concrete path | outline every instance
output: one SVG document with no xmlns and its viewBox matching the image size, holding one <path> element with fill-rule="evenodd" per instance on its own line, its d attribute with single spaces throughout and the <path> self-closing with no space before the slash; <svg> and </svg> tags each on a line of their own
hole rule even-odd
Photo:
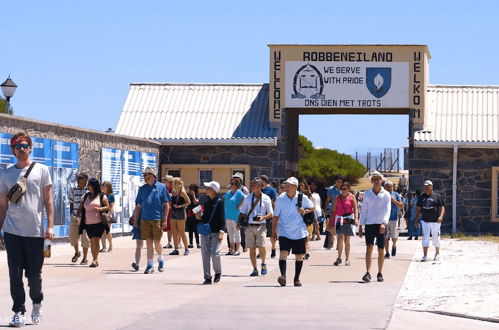
<svg viewBox="0 0 499 330">
<path fill-rule="evenodd" d="M 166 256 L 166 272 L 147 275 L 131 270 L 135 244 L 130 237 L 114 239 L 114 252 L 101 254 L 99 268 L 71 264 L 72 248 L 66 244 L 53 246 L 53 258 L 47 259 L 44 268 L 44 319 L 37 329 L 101 329 L 132 328 L 151 329 L 155 328 L 184 329 L 269 329 L 281 328 L 294 329 L 385 329 L 388 325 L 396 298 L 418 242 L 400 239 L 397 257 L 386 261 L 384 273 L 385 282 L 361 283 L 361 278 L 365 271 L 363 256 L 365 248 L 364 241 L 353 237 L 351 266 L 332 267 L 337 252 L 322 249 L 323 241 L 312 242 L 311 258 L 304 265 L 301 279 L 304 287 L 280 287 L 276 280 L 279 274 L 277 258 L 268 260 L 269 274 L 255 278 L 249 276 L 251 269 L 248 252 L 238 257 L 222 256 L 223 278 L 217 285 L 203 286 L 201 258 L 199 249 L 193 249 L 190 256 Z M 4 299 L 0 300 L 0 325 L 6 325 L 11 314 L 7 268 L 5 264 L 5 251 L 0 256 L 0 290 Z M 292 279 L 294 272 L 294 260 L 288 260 L 288 279 Z M 28 297 L 27 310 L 30 315 L 31 303 Z M 376 265 L 372 272 L 375 277 L 377 270 Z M 143 256 L 142 266 L 146 261 Z"/>
</svg>

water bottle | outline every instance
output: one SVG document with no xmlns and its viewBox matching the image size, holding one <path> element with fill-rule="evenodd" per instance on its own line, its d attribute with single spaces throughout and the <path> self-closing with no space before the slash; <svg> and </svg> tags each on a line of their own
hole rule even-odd
<svg viewBox="0 0 499 330">
<path fill-rule="evenodd" d="M 51 240 L 47 239 L 44 240 L 44 245 L 43 256 L 46 258 L 50 258 L 51 256 Z"/>
</svg>

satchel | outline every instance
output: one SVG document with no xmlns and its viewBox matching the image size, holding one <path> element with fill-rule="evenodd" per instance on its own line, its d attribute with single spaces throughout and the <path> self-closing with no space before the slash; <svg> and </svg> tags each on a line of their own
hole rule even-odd
<svg viewBox="0 0 499 330">
<path fill-rule="evenodd" d="M 32 162 L 24 176 L 21 177 L 17 183 L 10 188 L 8 193 L 7 195 L 8 199 L 11 203 L 16 204 L 21 200 L 22 196 L 26 193 L 27 189 L 27 179 L 31 171 L 35 164 L 35 162 Z"/>
<path fill-rule="evenodd" d="M 214 206 L 208 222 L 206 223 L 201 223 L 197 224 L 197 230 L 199 234 L 204 235 L 208 235 L 212 233 L 211 226 L 211 222 L 213 218 L 216 211 L 217 206 L 218 206 L 220 199 L 217 199 L 217 201 Z"/>
<path fill-rule="evenodd" d="M 303 215 L 302 216 L 305 224 L 308 226 L 314 223 L 315 219 L 315 212 L 311 212 Z M 298 196 L 298 205 L 297 203 L 298 209 L 302 207 L 302 205 L 303 193 L 300 192 Z"/>
<path fill-rule="evenodd" d="M 249 222 L 249 215 L 251 214 L 258 203 L 260 200 L 261 202 L 261 196 L 255 201 L 253 201 L 254 199 L 254 195 L 253 193 L 252 198 L 252 205 L 249 211 L 246 215 L 242 214 L 240 214 L 240 216 L 238 220 L 238 225 L 239 223 L 240 228 L 244 229 L 248 226 Z"/>
</svg>

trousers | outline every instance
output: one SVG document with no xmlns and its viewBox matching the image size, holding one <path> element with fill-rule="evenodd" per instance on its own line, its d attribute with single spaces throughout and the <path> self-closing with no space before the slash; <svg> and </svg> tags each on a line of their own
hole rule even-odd
<svg viewBox="0 0 499 330">
<path fill-rule="evenodd" d="M 221 243 L 218 242 L 218 233 L 212 233 L 208 235 L 201 235 L 201 247 L 202 259 L 203 265 L 204 279 L 211 279 L 211 267 L 210 262 L 213 262 L 213 267 L 215 274 L 221 274 L 221 259 L 220 257 Z"/>
</svg>

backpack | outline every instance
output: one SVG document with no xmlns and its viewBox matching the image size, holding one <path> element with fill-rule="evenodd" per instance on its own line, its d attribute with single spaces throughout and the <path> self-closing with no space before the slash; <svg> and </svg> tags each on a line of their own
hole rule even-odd
<svg viewBox="0 0 499 330">
<path fill-rule="evenodd" d="M 312 224 L 314 223 L 315 217 L 315 212 L 311 212 L 309 213 L 304 214 L 306 215 L 302 215 L 304 222 L 305 223 L 307 227 Z M 297 205 L 298 209 L 302 207 L 303 193 L 299 192 L 298 199 L 298 203 Z"/>
</svg>

